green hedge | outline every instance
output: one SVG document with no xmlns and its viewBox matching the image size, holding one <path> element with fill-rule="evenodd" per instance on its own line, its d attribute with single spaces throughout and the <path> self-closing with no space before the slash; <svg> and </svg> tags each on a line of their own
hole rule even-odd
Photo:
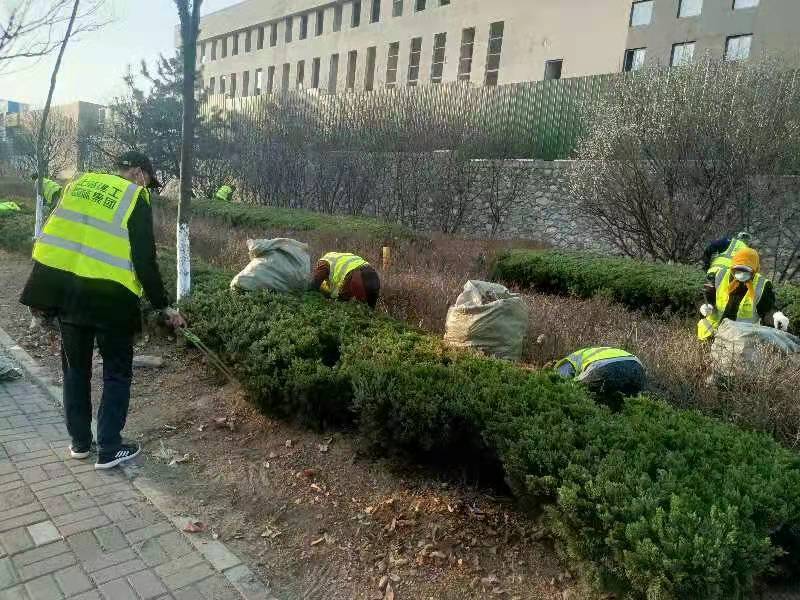
<svg viewBox="0 0 800 600">
<path fill-rule="evenodd" d="M 503 254 L 496 259 L 492 268 L 492 278 L 523 288 L 533 288 L 546 292 L 572 295 L 584 298 L 603 295 L 632 308 L 653 312 L 671 311 L 696 316 L 699 305 L 703 302 L 702 291 L 705 275 L 700 269 L 691 266 L 648 263 L 625 258 L 606 257 L 585 253 L 557 251 L 513 250 Z M 800 286 L 782 285 L 777 288 L 778 304 L 794 323 L 795 327 L 800 326 Z"/>
<path fill-rule="evenodd" d="M 6 199 L 0 197 L 0 201 L 12 200 L 20 206 L 21 211 L 0 212 L 0 247 L 6 250 L 16 252 L 32 252 L 35 216 L 29 201 L 16 198 Z"/>
<path fill-rule="evenodd" d="M 530 373 L 511 364 L 449 349 L 437 339 L 371 313 L 358 305 L 332 303 L 313 293 L 300 297 L 267 293 L 239 294 L 210 285 L 196 290 L 184 307 L 196 333 L 231 365 L 254 402 L 266 413 L 316 426 L 350 426 L 377 452 L 419 461 L 500 470 L 523 506 L 536 510 L 545 507 L 560 548 L 577 569 L 603 588 L 621 590 L 635 598 L 727 599 L 747 595 L 755 578 L 769 571 L 781 552 L 774 540 L 800 526 L 800 459 L 765 435 L 749 433 L 692 412 L 681 411 L 646 398 L 630 399 L 618 414 L 592 401 L 583 389 L 547 373 Z"/>
<path fill-rule="evenodd" d="M 286 209 L 234 203 L 226 203 L 213 200 L 195 199 L 192 203 L 192 214 L 220 220 L 233 226 L 246 226 L 295 231 L 328 231 L 340 234 L 344 232 L 359 234 L 378 239 L 410 238 L 414 236 L 407 228 L 373 219 L 335 215 L 327 215 L 299 209 Z"/>
</svg>

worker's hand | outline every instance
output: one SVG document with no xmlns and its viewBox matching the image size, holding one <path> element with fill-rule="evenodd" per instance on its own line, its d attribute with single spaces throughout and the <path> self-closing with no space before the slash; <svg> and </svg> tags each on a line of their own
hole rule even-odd
<svg viewBox="0 0 800 600">
<path fill-rule="evenodd" d="M 187 322 L 177 309 L 171 308 L 165 308 L 162 312 L 166 320 L 170 327 L 174 329 L 179 329 L 187 327 Z"/>
<path fill-rule="evenodd" d="M 706 303 L 700 307 L 700 312 L 703 317 L 707 317 L 714 313 L 715 307 L 711 304 Z"/>
<path fill-rule="evenodd" d="M 779 311 L 774 314 L 773 320 L 775 329 L 784 331 L 788 331 L 790 323 L 789 318 L 783 313 Z"/>
</svg>

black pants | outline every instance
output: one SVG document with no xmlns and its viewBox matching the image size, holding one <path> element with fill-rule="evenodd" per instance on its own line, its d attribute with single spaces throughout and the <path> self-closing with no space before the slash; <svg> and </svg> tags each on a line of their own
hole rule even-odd
<svg viewBox="0 0 800 600">
<path fill-rule="evenodd" d="M 99 452 L 115 452 L 121 444 L 121 432 L 125 425 L 129 406 L 133 353 L 133 335 L 128 332 L 117 332 L 62 322 L 60 324 L 62 339 L 63 398 L 67 428 L 75 448 L 87 448 L 91 444 L 92 436 L 90 427 L 92 416 L 91 387 L 93 350 L 96 338 L 103 360 L 103 390 L 97 417 L 97 443 Z"/>
</svg>

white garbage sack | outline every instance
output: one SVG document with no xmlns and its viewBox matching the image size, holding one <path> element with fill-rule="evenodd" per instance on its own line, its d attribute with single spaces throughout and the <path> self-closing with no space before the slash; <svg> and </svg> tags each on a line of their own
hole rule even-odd
<svg viewBox="0 0 800 600">
<path fill-rule="evenodd" d="M 303 292 L 308 289 L 311 275 L 311 262 L 307 244 L 292 239 L 279 238 L 268 240 L 248 240 L 248 250 L 251 261 L 246 268 L 233 278 L 230 285 L 231 289 L 239 289 L 250 291 L 265 289 L 281 293 Z"/>
<path fill-rule="evenodd" d="M 521 358 L 524 340 L 528 326 L 528 309 L 522 297 L 511 292 L 501 285 L 487 282 L 470 280 L 466 283 L 464 290 L 455 303 L 448 311 L 444 340 L 451 345 L 464 348 L 473 348 L 495 357 L 516 361 Z"/>
<path fill-rule="evenodd" d="M 791 359 L 800 361 L 800 338 L 786 332 L 760 325 L 738 322 L 726 319 L 721 324 L 715 336 L 711 351 L 711 356 L 715 373 L 722 375 L 729 375 L 742 371 L 746 371 L 771 355 L 791 356 Z"/>
</svg>

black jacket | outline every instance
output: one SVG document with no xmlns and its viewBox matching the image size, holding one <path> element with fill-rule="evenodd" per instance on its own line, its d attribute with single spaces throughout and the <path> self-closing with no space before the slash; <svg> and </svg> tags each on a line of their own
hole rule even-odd
<svg viewBox="0 0 800 600">
<path fill-rule="evenodd" d="M 141 316 L 139 300 L 132 292 L 122 285 L 111 281 L 85 278 L 35 262 L 32 272 L 21 295 L 21 303 L 35 309 L 40 309 L 57 316 L 65 322 L 104 329 L 116 329 L 133 333 L 141 330 Z M 128 221 L 132 260 L 136 274 L 144 289 L 145 294 L 155 309 L 164 309 L 170 304 L 157 264 L 152 211 L 148 202 L 138 201 Z"/>
<path fill-rule="evenodd" d="M 756 307 L 756 312 L 761 320 L 761 324 L 772 327 L 774 324 L 774 315 L 776 311 L 776 298 L 773 285 L 771 281 L 766 281 L 762 296 Z M 728 304 L 722 317 L 735 321 L 737 319 L 739 307 L 747 291 L 747 287 L 743 285 L 739 285 L 736 289 L 731 292 Z M 710 283 L 704 287 L 706 302 L 712 305 L 716 305 L 716 287 Z"/>
</svg>

